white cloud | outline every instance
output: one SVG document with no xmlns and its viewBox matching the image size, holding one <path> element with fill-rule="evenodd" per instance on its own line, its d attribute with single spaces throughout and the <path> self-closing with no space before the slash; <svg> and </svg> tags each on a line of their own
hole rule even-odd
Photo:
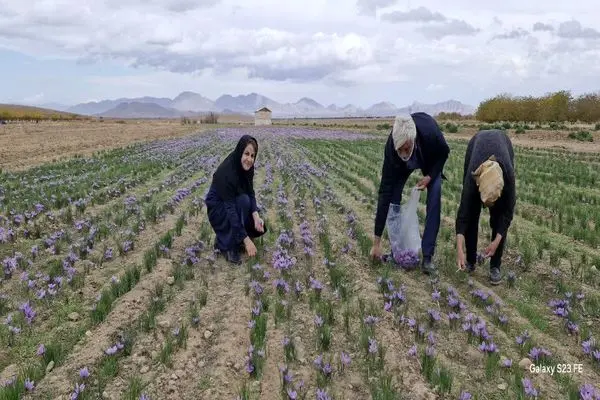
<svg viewBox="0 0 600 400">
<path fill-rule="evenodd" d="M 189 89 L 199 84 L 199 92 L 213 97 L 226 91 L 271 93 L 307 96 L 320 92 L 326 99 L 353 96 L 359 99 L 386 100 L 401 103 L 435 95 L 455 98 L 469 102 L 480 101 L 482 96 L 515 89 L 537 93 L 560 89 L 593 90 L 600 82 L 597 74 L 600 63 L 600 24 L 589 11 L 595 4 L 588 0 L 576 3 L 507 0 L 493 5 L 460 0 L 456 2 L 425 0 L 407 5 L 396 0 L 305 0 L 286 3 L 286 8 L 277 0 L 242 1 L 238 0 L 31 0 L 0 0 L 0 46 L 28 54 L 40 59 L 51 57 L 72 59 L 87 64 L 110 62 L 146 71 L 143 75 L 134 69 L 128 76 L 89 76 L 85 81 L 90 85 L 111 87 L 115 98 L 126 94 L 124 88 L 155 95 L 173 94 L 173 88 Z M 42 87 L 37 89 L 23 88 L 20 99 L 43 90 L 47 100 L 55 95 Z M 73 92 L 73 97 L 90 97 L 87 93 Z M 104 95 L 108 88 L 91 89 Z"/>
<path fill-rule="evenodd" d="M 45 98 L 44 93 L 38 93 L 33 95 L 25 97 L 22 101 L 22 103 L 29 104 L 39 104 L 43 102 Z"/>
<path fill-rule="evenodd" d="M 425 90 L 430 91 L 437 91 L 441 90 L 445 88 L 445 85 L 440 84 L 436 84 L 432 83 L 428 85 Z"/>
</svg>

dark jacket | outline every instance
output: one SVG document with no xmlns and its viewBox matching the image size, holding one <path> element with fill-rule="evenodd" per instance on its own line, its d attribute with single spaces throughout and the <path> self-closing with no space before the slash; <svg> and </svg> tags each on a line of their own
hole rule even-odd
<svg viewBox="0 0 600 400">
<path fill-rule="evenodd" d="M 378 203 L 375 221 L 375 235 L 379 237 L 383 234 L 390 203 L 401 204 L 403 187 L 410 172 L 406 164 L 398 155 L 394 147 L 392 135 L 390 131 L 384 150 L 384 158 L 378 195 Z M 417 128 L 416 144 L 423 158 L 423 164 L 421 170 L 424 176 L 429 175 L 433 181 L 440 173 L 442 178 L 447 179 L 443 174 L 443 169 L 450 152 L 449 147 L 436 121 L 430 115 L 421 112 L 411 114 Z"/>
<path fill-rule="evenodd" d="M 469 223 L 474 216 L 474 210 L 481 209 L 483 204 L 481 200 L 479 190 L 472 174 L 480 165 L 494 155 L 503 170 L 504 185 L 502 194 L 490 209 L 490 217 L 496 222 L 496 231 L 504 238 L 512 221 L 516 202 L 516 188 L 514 168 L 514 156 L 513 147 L 509 137 L 502 130 L 483 130 L 474 135 L 469 141 L 465 155 L 463 175 L 463 185 L 460 203 L 456 220 L 456 234 L 465 235 Z"/>
<path fill-rule="evenodd" d="M 213 175 L 211 186 L 205 200 L 208 211 L 220 202 L 224 205 L 229 223 L 234 235 L 238 238 L 244 238 L 247 234 L 242 225 L 242 220 L 243 216 L 238 215 L 236 208 L 236 197 L 243 194 L 249 195 L 251 212 L 258 211 L 253 185 L 254 171 L 254 164 L 249 171 L 244 171 L 241 164 L 242 156 L 246 147 L 254 138 L 248 135 L 245 135 L 240 138 L 235 148 L 219 166 Z"/>
</svg>

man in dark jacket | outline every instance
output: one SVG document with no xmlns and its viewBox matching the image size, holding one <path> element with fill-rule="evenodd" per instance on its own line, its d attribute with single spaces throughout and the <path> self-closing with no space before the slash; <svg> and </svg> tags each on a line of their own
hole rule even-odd
<svg viewBox="0 0 600 400">
<path fill-rule="evenodd" d="M 502 130 L 485 130 L 479 132 L 469 141 L 465 155 L 461 201 L 457 214 L 456 223 L 457 245 L 457 261 L 459 269 L 465 269 L 469 272 L 474 272 L 477 256 L 477 246 L 479 221 L 482 205 L 489 208 L 492 233 L 491 242 L 483 253 L 486 258 L 491 257 L 490 264 L 490 282 L 495 285 L 501 283 L 500 265 L 507 233 L 513 218 L 516 201 L 516 191 L 514 167 L 514 154 L 512 144 L 509 138 Z M 463 248 L 466 243 L 466 258 Z"/>
<path fill-rule="evenodd" d="M 442 182 L 445 178 L 442 171 L 449 154 L 450 150 L 436 121 L 429 115 L 423 112 L 414 113 L 409 117 L 397 117 L 385 146 L 382 173 L 378 194 L 378 202 L 375 222 L 373 246 L 371 250 L 371 257 L 381 258 L 381 237 L 385 226 L 390 204 L 401 204 L 402 194 L 406 181 L 415 169 L 421 169 L 424 177 L 417 183 L 417 188 L 421 190 L 427 189 L 426 212 L 425 228 L 422 240 L 422 252 L 423 258 L 422 269 L 423 273 L 432 274 L 436 280 L 437 271 L 432 261 L 441 219 L 441 200 Z"/>
</svg>

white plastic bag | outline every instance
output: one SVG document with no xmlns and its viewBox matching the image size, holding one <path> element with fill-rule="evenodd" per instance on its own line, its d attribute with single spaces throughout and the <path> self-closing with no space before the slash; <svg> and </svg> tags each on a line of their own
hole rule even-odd
<svg viewBox="0 0 600 400">
<path fill-rule="evenodd" d="M 387 226 L 392 252 L 395 258 L 399 255 L 408 251 L 413 252 L 418 256 L 421 245 L 421 237 L 419 227 L 419 223 L 417 211 L 420 197 L 420 190 L 413 188 L 411 195 L 407 203 L 401 206 L 394 204 L 390 204 L 387 219 Z"/>
</svg>

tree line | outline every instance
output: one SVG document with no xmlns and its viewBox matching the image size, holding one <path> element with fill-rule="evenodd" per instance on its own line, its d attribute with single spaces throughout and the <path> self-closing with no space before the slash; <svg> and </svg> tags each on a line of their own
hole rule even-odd
<svg viewBox="0 0 600 400">
<path fill-rule="evenodd" d="M 9 121 L 56 121 L 77 120 L 86 119 L 86 117 L 68 113 L 35 111 L 25 108 L 21 109 L 17 108 L 11 108 L 3 109 L 0 106 L 0 120 Z"/>
<path fill-rule="evenodd" d="M 512 96 L 508 94 L 502 94 L 481 102 L 475 114 L 476 119 L 483 122 L 497 122 L 501 121 L 518 122 L 538 122 L 542 123 L 557 122 L 580 122 L 591 123 L 600 121 L 600 93 L 588 93 L 575 97 L 568 91 L 558 91 L 540 97 L 526 96 Z"/>
</svg>

